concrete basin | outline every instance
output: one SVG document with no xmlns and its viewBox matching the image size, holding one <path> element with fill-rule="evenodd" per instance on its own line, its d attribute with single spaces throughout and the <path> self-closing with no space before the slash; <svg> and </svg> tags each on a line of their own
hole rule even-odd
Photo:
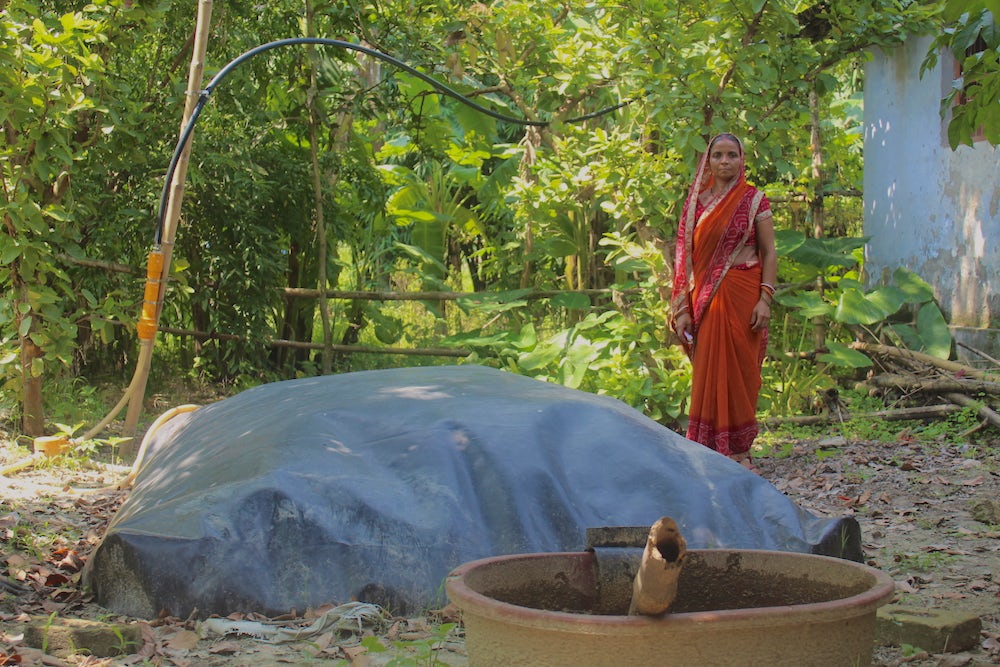
<svg viewBox="0 0 1000 667">
<path fill-rule="evenodd" d="M 469 562 L 455 569 L 446 580 L 446 593 L 462 613 L 466 631 L 466 646 L 471 667 L 530 665 L 534 667 L 612 667 L 648 665 L 729 665 L 808 666 L 825 667 L 870 665 L 873 650 L 877 608 L 890 600 L 895 587 L 890 576 L 863 564 L 825 556 L 788 552 L 722 549 L 689 550 L 673 607 L 662 617 L 627 616 L 632 581 L 641 556 L 639 549 L 602 548 L 581 552 L 501 556 Z"/>
</svg>

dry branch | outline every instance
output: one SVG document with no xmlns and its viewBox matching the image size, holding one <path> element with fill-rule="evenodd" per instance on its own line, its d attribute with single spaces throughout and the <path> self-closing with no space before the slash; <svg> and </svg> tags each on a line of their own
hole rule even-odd
<svg viewBox="0 0 1000 667">
<path fill-rule="evenodd" d="M 966 394 L 984 393 L 994 396 L 1000 396 L 1000 382 L 993 382 L 982 380 L 960 379 L 920 379 L 910 375 L 894 374 L 884 374 L 875 376 L 869 379 L 868 383 L 878 387 L 899 389 L 900 391 L 945 394 L 954 392 Z"/>
<path fill-rule="evenodd" d="M 944 397 L 963 407 L 976 407 L 978 415 L 983 419 L 992 424 L 997 428 L 1000 428 L 1000 414 L 989 407 L 963 394 L 957 393 L 947 393 Z"/>
<path fill-rule="evenodd" d="M 937 358 L 926 354 L 892 346 L 859 342 L 855 342 L 850 345 L 852 349 L 904 362 L 915 362 L 935 367 L 948 372 L 982 380 L 988 380 L 991 375 L 970 366 L 956 362 Z M 956 391 L 963 391 L 961 388 Z"/>
<path fill-rule="evenodd" d="M 961 410 L 959 406 L 951 404 L 943 404 L 941 405 L 922 406 L 883 410 L 859 414 L 853 414 L 851 418 L 892 421 L 924 419 L 934 419 L 947 416 Z M 781 425 L 814 425 L 824 423 L 840 423 L 840 418 L 835 414 L 823 414 L 821 415 L 813 415 L 771 418 L 764 421 L 764 425 L 768 427 L 775 427 Z"/>
</svg>

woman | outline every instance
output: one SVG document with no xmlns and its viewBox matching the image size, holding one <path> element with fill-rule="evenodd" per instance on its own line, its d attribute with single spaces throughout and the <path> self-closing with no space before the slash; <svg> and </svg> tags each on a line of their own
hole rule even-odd
<svg viewBox="0 0 1000 667">
<path fill-rule="evenodd" d="M 672 299 L 673 327 L 692 361 L 693 373 L 687 438 L 708 446 L 753 470 L 749 448 L 757 435 L 756 406 L 761 383 L 760 369 L 767 343 L 767 329 L 777 272 L 773 222 L 769 203 L 764 194 L 746 182 L 743 144 L 732 134 L 724 133 L 713 138 L 702 158 L 682 211 L 675 254 L 675 270 Z"/>
</svg>

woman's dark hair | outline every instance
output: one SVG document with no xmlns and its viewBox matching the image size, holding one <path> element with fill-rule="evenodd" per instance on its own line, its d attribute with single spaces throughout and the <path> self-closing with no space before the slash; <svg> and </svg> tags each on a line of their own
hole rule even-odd
<svg viewBox="0 0 1000 667">
<path fill-rule="evenodd" d="M 741 141 L 734 134 L 728 133 L 720 133 L 713 138 L 710 143 L 708 147 L 708 152 L 710 152 L 712 148 L 717 141 L 721 139 L 726 139 L 730 140 L 734 142 L 738 145 L 740 149 L 741 155 L 743 151 L 743 145 Z"/>
</svg>

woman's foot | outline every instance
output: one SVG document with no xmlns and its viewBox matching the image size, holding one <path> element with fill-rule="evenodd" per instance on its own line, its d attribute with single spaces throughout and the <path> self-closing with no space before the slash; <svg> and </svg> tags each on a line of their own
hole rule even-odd
<svg viewBox="0 0 1000 667">
<path fill-rule="evenodd" d="M 761 471 L 753 464 L 749 452 L 746 452 L 738 454 L 733 454 L 728 457 L 739 463 L 744 467 L 754 473 L 760 475 Z"/>
</svg>

